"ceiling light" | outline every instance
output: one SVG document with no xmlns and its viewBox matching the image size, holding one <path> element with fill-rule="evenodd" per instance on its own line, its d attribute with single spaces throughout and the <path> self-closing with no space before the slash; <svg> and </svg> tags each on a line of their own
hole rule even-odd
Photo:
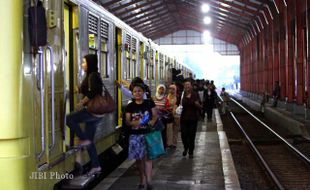
<svg viewBox="0 0 310 190">
<path fill-rule="evenodd" d="M 206 16 L 206 18 L 205 16 L 203 20 L 206 25 L 210 24 L 211 22 L 211 18 L 208 16 Z"/>
<path fill-rule="evenodd" d="M 203 13 L 207 13 L 210 9 L 209 5 L 207 4 L 203 4 L 201 8 L 201 9 Z"/>
</svg>

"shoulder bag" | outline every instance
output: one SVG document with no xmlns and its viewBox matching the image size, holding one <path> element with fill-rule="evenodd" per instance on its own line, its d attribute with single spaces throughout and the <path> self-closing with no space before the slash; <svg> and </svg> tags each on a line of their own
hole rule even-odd
<svg viewBox="0 0 310 190">
<path fill-rule="evenodd" d="M 144 136 L 145 138 L 146 145 L 147 149 L 147 153 L 148 159 L 152 160 L 157 158 L 161 156 L 166 154 L 163 144 L 161 133 L 160 131 L 156 131 L 156 130 L 149 133 L 148 133 Z"/>
<path fill-rule="evenodd" d="M 104 90 L 104 94 L 99 94 L 94 97 L 88 101 L 87 106 L 87 111 L 91 113 L 101 115 L 106 113 L 110 113 L 116 110 L 116 105 L 112 97 L 108 91 L 104 84 L 103 83 Z"/>
<path fill-rule="evenodd" d="M 183 90 L 181 97 L 180 103 L 178 107 L 176 109 L 176 115 L 180 117 L 182 113 L 183 109 L 182 102 L 184 94 L 184 92 Z"/>
</svg>

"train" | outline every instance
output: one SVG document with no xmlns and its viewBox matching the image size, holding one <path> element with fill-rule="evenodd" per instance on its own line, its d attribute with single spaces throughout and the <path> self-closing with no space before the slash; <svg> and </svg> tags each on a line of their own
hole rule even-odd
<svg viewBox="0 0 310 190">
<path fill-rule="evenodd" d="M 182 70 L 184 77 L 188 77 L 192 70 L 179 62 L 173 57 L 163 52 L 159 46 L 94 2 L 87 0 L 12 0 L 0 2 L 1 25 L 0 40 L 0 57 L 2 61 L 0 68 L 1 89 L 0 98 L 2 105 L 0 113 L 1 128 L 0 139 L 0 183 L 1 189 L 13 190 L 26 189 L 52 189 L 63 177 L 68 177 L 68 173 L 74 169 L 73 163 L 79 158 L 85 165 L 89 160 L 88 155 L 84 152 L 69 149 L 77 139 L 65 124 L 65 115 L 75 110 L 75 106 L 81 97 L 75 89 L 85 76 L 81 68 L 82 57 L 87 54 L 94 54 L 98 55 L 100 73 L 104 83 L 113 97 L 117 106 L 117 111 L 105 115 L 97 128 L 95 143 L 99 154 L 116 145 L 120 137 L 122 107 L 127 104 L 127 100 L 115 85 L 115 80 L 125 80 L 129 82 L 137 75 L 142 78 L 154 94 L 157 85 L 171 82 L 171 68 Z"/>
</svg>

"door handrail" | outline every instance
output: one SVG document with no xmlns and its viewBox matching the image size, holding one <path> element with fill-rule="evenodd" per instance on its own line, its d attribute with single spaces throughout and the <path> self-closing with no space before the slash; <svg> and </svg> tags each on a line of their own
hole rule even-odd
<svg viewBox="0 0 310 190">
<path fill-rule="evenodd" d="M 51 46 L 47 46 L 46 49 L 47 50 L 50 52 L 50 68 L 51 86 L 51 118 L 52 136 L 52 141 L 51 145 L 47 146 L 49 147 L 49 151 L 53 151 L 51 150 L 54 149 L 55 145 L 55 110 L 55 85 L 54 78 L 55 80 L 54 62 L 54 52 L 52 47 Z"/>
<path fill-rule="evenodd" d="M 41 122 L 40 120 L 41 128 L 41 151 L 36 155 L 36 159 L 39 160 L 40 160 L 43 155 L 45 151 L 45 120 L 44 113 L 45 115 L 44 104 L 45 91 L 44 86 L 44 61 L 43 54 L 44 52 L 42 47 L 40 47 L 38 51 L 39 57 L 39 86 L 38 90 L 40 91 L 40 114 Z"/>
</svg>

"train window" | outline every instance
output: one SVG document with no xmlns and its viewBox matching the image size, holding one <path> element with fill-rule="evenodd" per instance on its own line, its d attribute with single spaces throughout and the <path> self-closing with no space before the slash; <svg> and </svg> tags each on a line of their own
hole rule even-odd
<svg viewBox="0 0 310 190">
<path fill-rule="evenodd" d="M 131 72 L 132 76 L 133 77 L 137 76 L 137 57 L 136 55 L 137 51 L 136 53 L 137 46 L 136 48 L 137 44 L 137 40 L 134 38 L 133 37 L 131 42 L 132 58 L 132 63 L 131 70 L 132 68 Z"/>
<path fill-rule="evenodd" d="M 150 69 L 149 70 L 150 74 L 150 78 L 153 79 L 154 79 L 154 52 L 152 48 L 150 51 L 150 65 L 149 63 Z"/>
<path fill-rule="evenodd" d="M 100 35 L 101 39 L 100 58 L 101 68 L 100 66 L 102 76 L 103 78 L 107 78 L 109 77 L 108 72 L 108 29 L 109 25 L 105 21 L 101 20 L 100 25 Z"/>
<path fill-rule="evenodd" d="M 164 71 L 169 71 L 169 63 L 166 56 L 165 55 L 164 66 Z M 163 75 L 164 79 L 167 80 L 168 73 L 166 72 L 164 72 Z"/>
<path fill-rule="evenodd" d="M 132 60 L 131 73 L 133 77 L 137 75 L 136 69 L 137 61 L 136 57 L 136 53 L 134 50 L 132 53 Z"/>
<path fill-rule="evenodd" d="M 130 51 L 131 47 L 130 48 L 131 44 L 131 36 L 127 34 L 126 33 L 125 46 L 125 52 L 126 62 L 125 60 L 126 64 L 126 70 L 125 79 L 130 79 L 132 75 L 131 72 L 131 63 L 130 65 L 131 59 Z"/>
<path fill-rule="evenodd" d="M 94 54 L 96 54 L 97 53 L 98 45 L 97 46 L 98 40 L 98 28 L 99 18 L 96 16 L 92 14 L 89 14 L 88 19 L 88 30 L 89 34 L 88 37 L 89 49 L 89 53 Z"/>
<path fill-rule="evenodd" d="M 149 64 L 150 60 L 149 57 L 150 51 L 149 53 L 149 48 L 150 47 L 146 46 L 146 50 L 144 54 L 145 56 L 144 55 L 145 63 L 146 63 L 145 66 L 145 73 L 146 79 L 149 79 L 150 77 L 150 69 L 149 71 L 150 67 L 149 69 L 150 62 Z"/>
<path fill-rule="evenodd" d="M 100 27 L 100 34 L 101 38 L 108 39 L 108 30 L 109 26 L 108 23 L 104 22 L 106 21 L 101 20 Z"/>
<path fill-rule="evenodd" d="M 100 59 L 101 67 L 101 73 L 103 78 L 107 78 L 109 77 L 108 74 L 107 68 L 108 68 L 107 54 L 108 56 L 107 41 L 104 39 L 101 40 L 101 46 L 100 57 L 101 61 Z"/>
<path fill-rule="evenodd" d="M 151 66 L 151 79 L 154 80 L 155 79 L 154 72 L 154 64 L 151 64 L 150 68 Z"/>
<path fill-rule="evenodd" d="M 128 55 L 130 55 L 127 51 L 126 54 L 126 74 L 125 78 L 128 79 L 130 79 L 130 56 Z"/>
<path fill-rule="evenodd" d="M 160 77 L 161 81 L 164 77 L 164 68 L 163 55 L 161 54 L 159 54 L 159 65 Z"/>
<path fill-rule="evenodd" d="M 94 34 L 91 34 L 90 32 L 89 36 L 89 40 L 88 38 L 89 42 L 89 48 L 95 50 L 97 46 L 96 44 L 97 38 L 98 37 Z"/>
<path fill-rule="evenodd" d="M 97 54 L 97 50 L 93 49 L 89 49 L 89 54 Z"/>
<path fill-rule="evenodd" d="M 146 79 L 149 79 L 149 65 L 147 61 L 146 62 L 145 73 Z"/>
</svg>

